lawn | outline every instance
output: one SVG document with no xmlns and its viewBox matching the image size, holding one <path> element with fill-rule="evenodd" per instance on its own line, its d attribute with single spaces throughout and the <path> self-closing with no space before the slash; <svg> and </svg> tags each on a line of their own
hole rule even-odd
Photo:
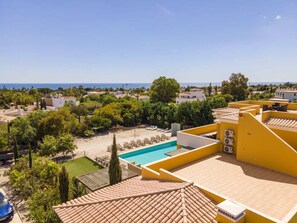
<svg viewBox="0 0 297 223">
<path fill-rule="evenodd" d="M 62 164 L 63 165 L 64 165 L 69 174 L 70 177 L 74 177 L 79 176 L 85 174 L 94 172 L 102 168 L 101 166 L 90 160 L 84 157 L 83 157 L 68 161 Z"/>
</svg>

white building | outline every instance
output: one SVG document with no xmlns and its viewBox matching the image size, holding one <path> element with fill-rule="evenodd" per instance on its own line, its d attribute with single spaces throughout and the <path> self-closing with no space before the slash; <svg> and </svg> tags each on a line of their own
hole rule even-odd
<svg viewBox="0 0 297 223">
<path fill-rule="evenodd" d="M 70 101 L 75 105 L 77 105 L 77 102 L 75 97 L 62 96 L 61 94 L 56 94 L 52 95 L 47 95 L 43 98 L 46 104 L 46 106 L 50 107 L 57 108 L 63 107 L 65 103 Z"/>
<path fill-rule="evenodd" d="M 290 102 L 294 101 L 295 103 L 297 100 L 297 89 L 277 89 L 276 92 L 275 97 L 281 99 L 286 99 L 290 101 Z"/>
<path fill-rule="evenodd" d="M 205 100 L 206 98 L 204 93 L 203 90 L 197 88 L 193 88 L 192 90 L 191 88 L 189 92 L 184 92 L 179 94 L 179 95 L 176 99 L 176 103 L 178 104 L 184 102 L 201 101 Z"/>
</svg>

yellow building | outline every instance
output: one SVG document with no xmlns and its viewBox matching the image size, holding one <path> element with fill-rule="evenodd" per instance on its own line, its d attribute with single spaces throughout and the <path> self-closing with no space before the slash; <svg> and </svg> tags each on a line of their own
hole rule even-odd
<svg viewBox="0 0 297 223">
<path fill-rule="evenodd" d="M 227 206 L 222 213 L 218 212 L 217 222 L 241 222 L 250 223 L 283 222 L 297 223 L 297 104 L 281 101 L 243 101 L 228 104 L 228 108 L 216 110 L 217 120 L 215 124 L 190 129 L 179 132 L 177 138 L 178 147 L 192 147 L 192 150 L 182 154 L 150 164 L 142 169 L 142 178 L 152 179 L 194 182 L 197 187 L 218 204 L 222 202 L 231 202 L 241 208 L 245 216 L 237 221 L 229 217 L 235 207 L 231 208 Z M 284 111 L 275 111 L 275 109 Z"/>
</svg>

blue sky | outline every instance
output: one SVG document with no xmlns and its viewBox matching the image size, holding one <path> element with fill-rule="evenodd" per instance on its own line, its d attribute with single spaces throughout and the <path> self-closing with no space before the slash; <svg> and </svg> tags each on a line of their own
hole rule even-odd
<svg viewBox="0 0 297 223">
<path fill-rule="evenodd" d="M 249 77 L 250 81 L 297 81 L 297 0 L 290 0 L 190 0 L 115 0 L 0 0 L 0 83 L 14 83 L 93 82 L 101 83 L 120 82 L 150 82 L 158 76 L 163 75 L 176 78 L 180 82 L 219 82 L 228 78 L 232 72 L 240 72 Z"/>
</svg>

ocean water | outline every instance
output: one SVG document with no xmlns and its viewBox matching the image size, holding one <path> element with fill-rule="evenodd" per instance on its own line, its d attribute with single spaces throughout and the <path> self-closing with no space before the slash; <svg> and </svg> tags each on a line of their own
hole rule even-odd
<svg viewBox="0 0 297 223">
<path fill-rule="evenodd" d="M 59 88 L 66 88 L 83 86 L 85 88 L 92 88 L 94 89 L 99 88 L 103 89 L 104 88 L 111 88 L 115 89 L 117 88 L 132 89 L 145 87 L 143 88 L 149 88 L 151 84 L 152 83 L 0 83 L 0 88 L 13 89 L 21 89 L 23 88 L 28 89 L 32 87 L 37 88 L 48 88 L 53 90 L 57 90 Z M 183 87 L 192 86 L 201 87 L 205 87 L 209 85 L 209 82 L 194 82 L 192 83 L 181 83 L 179 84 Z M 264 84 L 281 84 L 285 82 L 250 82 L 249 85 Z M 216 86 L 214 85 L 220 86 L 222 82 L 211 82 L 212 86 Z"/>
</svg>

